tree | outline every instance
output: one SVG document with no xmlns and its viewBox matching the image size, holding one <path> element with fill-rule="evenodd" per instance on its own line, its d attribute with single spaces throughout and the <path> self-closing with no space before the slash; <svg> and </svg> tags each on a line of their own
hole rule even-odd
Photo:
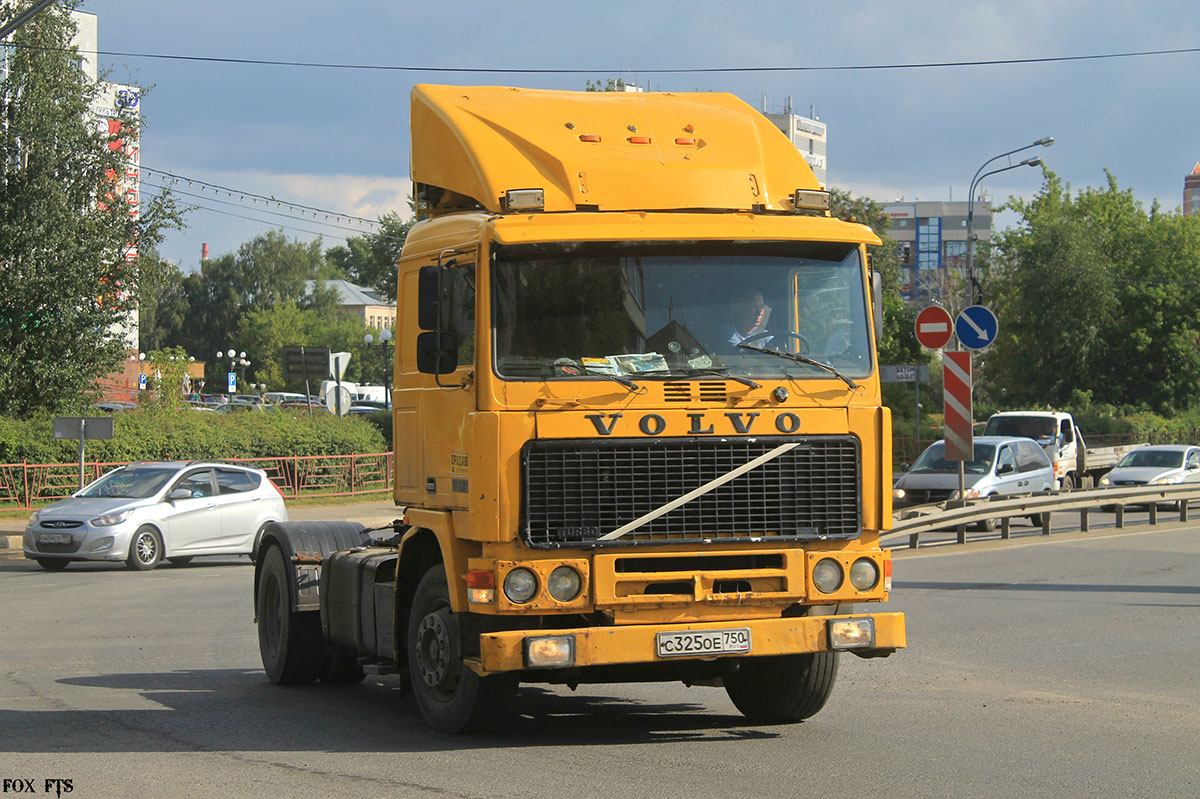
<svg viewBox="0 0 1200 799">
<path fill-rule="evenodd" d="M 88 81 L 79 67 L 79 55 L 71 43 L 75 30 L 66 6 L 55 5 L 19 28 L 7 53 L 8 70 L 0 82 L 0 171 L 0 263 L 6 287 L 0 295 L 0 414 L 26 414 L 39 409 L 68 409 L 93 392 L 98 378 L 114 370 L 123 359 L 125 344 L 114 328 L 137 306 L 137 260 L 126 258 L 132 244 L 152 249 L 166 227 L 178 226 L 179 218 L 170 195 L 141 199 L 139 218 L 130 218 L 127 188 L 119 179 L 125 172 L 125 140 L 137 136 L 137 122 L 123 109 L 114 125 L 102 128 L 88 109 L 100 97 L 100 87 Z M 18 9 L 12 3 L 0 7 L 0 20 L 11 20 Z"/>
<path fill-rule="evenodd" d="M 1000 332 L 989 360 L 988 390 L 1007 404 L 1065 405 L 1084 393 L 1098 404 L 1141 407 L 1167 413 L 1194 406 L 1200 393 L 1200 321 L 1194 312 L 1200 301 L 1200 219 L 1162 212 L 1155 206 L 1148 212 L 1109 173 L 1105 187 L 1081 189 L 1075 197 L 1055 174 L 1046 170 L 1044 188 L 1030 201 L 1011 199 L 1006 206 L 1021 215 L 1021 224 L 997 236 L 992 253 L 995 264 L 986 282 L 1000 317 Z"/>
<path fill-rule="evenodd" d="M 374 289 L 391 301 L 395 302 L 397 287 L 397 265 L 406 237 L 414 222 L 402 220 L 397 212 L 391 212 L 380 218 L 380 230 L 376 233 L 347 238 L 346 246 L 332 247 L 326 254 L 327 259 L 351 282 Z"/>
</svg>

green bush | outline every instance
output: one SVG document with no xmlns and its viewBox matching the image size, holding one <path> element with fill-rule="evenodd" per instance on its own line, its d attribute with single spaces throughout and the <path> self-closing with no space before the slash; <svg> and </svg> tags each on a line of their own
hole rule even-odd
<svg viewBox="0 0 1200 799">
<path fill-rule="evenodd" d="M 192 410 L 144 407 L 114 415 L 114 438 L 106 441 L 90 440 L 85 443 L 87 461 L 116 462 L 139 460 L 183 460 L 274 457 L 283 456 L 366 454 L 385 452 L 389 448 L 378 426 L 356 417 L 339 418 L 330 414 L 313 415 L 288 411 L 245 412 L 229 414 L 196 412 Z M 22 420 L 0 418 L 0 463 L 70 463 L 78 460 L 78 440 L 54 440 L 53 417 L 45 416 Z"/>
</svg>

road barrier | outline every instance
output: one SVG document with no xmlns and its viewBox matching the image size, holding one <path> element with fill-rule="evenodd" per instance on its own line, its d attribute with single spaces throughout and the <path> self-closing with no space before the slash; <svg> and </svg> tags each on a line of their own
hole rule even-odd
<svg viewBox="0 0 1200 799">
<path fill-rule="evenodd" d="M 1040 527 L 1043 535 L 1051 535 L 1051 518 L 1054 513 L 1079 512 L 1079 531 L 1089 531 L 1089 514 L 1111 508 L 1116 514 L 1116 528 L 1125 527 L 1125 508 L 1131 505 L 1145 505 L 1149 512 L 1148 524 L 1158 524 L 1159 503 L 1177 503 L 1179 521 L 1188 521 L 1190 504 L 1200 499 L 1200 483 L 1176 485 L 1142 486 L 1047 492 L 1018 496 L 999 496 L 906 508 L 898 512 L 904 517 L 883 533 L 883 537 L 909 535 L 909 548 L 919 548 L 922 533 L 951 530 L 955 532 L 957 543 L 967 543 L 967 526 L 998 518 L 1001 540 L 1010 538 L 1010 523 L 1013 518 L 1029 517 Z"/>
<path fill-rule="evenodd" d="M 387 453 L 304 456 L 295 455 L 263 458 L 226 458 L 213 461 L 250 465 L 264 470 L 285 498 L 350 496 L 383 493 L 392 490 L 393 454 Z M 23 462 L 12 464 L 0 464 L 0 509 L 29 510 L 69 496 L 79 488 L 80 463 L 61 464 L 31 464 Z M 83 471 L 85 484 L 128 462 L 85 462 Z"/>
</svg>

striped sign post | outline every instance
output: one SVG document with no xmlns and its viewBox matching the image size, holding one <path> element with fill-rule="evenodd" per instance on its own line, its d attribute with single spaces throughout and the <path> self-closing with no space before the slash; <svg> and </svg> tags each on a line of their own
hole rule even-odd
<svg viewBox="0 0 1200 799">
<path fill-rule="evenodd" d="M 945 456 L 948 460 L 973 461 L 973 425 L 971 352 L 944 352 L 944 378 Z"/>
</svg>

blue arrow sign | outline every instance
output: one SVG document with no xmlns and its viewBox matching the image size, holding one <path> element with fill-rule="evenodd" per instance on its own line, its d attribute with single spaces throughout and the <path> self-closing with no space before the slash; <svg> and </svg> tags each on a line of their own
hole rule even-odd
<svg viewBox="0 0 1200 799">
<path fill-rule="evenodd" d="M 969 349 L 981 349 L 993 343 L 998 332 L 998 321 L 995 314 L 985 306 L 973 305 L 960 312 L 955 322 L 955 332 L 960 344 Z"/>
</svg>

